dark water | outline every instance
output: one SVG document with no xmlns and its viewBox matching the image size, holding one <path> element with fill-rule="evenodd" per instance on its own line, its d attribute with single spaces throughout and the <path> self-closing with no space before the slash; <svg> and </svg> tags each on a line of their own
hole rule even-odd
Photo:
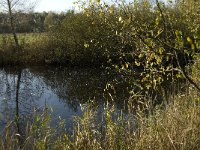
<svg viewBox="0 0 200 150">
<path fill-rule="evenodd" d="M 107 100 L 114 100 L 119 110 L 123 108 L 123 103 L 125 99 L 129 97 L 127 88 L 128 86 L 123 83 L 119 81 L 119 77 L 104 70 L 94 69 L 84 69 L 60 68 L 52 67 L 50 68 L 40 67 L 22 68 L 24 69 L 8 67 L 10 68 L 1 68 L 0 71 L 0 130 L 2 130 L 9 121 L 14 120 L 17 112 L 20 118 L 32 118 L 35 111 L 39 113 L 47 106 L 51 110 L 52 122 L 51 124 L 54 126 L 59 122 L 59 117 L 65 120 L 67 130 L 70 132 L 73 126 L 73 116 L 82 115 L 81 106 L 85 104 L 90 100 L 94 100 L 98 106 L 98 110 L 100 113 L 103 111 L 104 105 Z"/>
</svg>

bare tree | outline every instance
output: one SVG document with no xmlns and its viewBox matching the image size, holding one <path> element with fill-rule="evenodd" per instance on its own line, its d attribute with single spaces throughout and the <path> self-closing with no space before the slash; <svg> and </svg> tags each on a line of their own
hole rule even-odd
<svg viewBox="0 0 200 150">
<path fill-rule="evenodd" d="M 15 43 L 16 47 L 19 48 L 19 42 L 16 31 L 15 19 L 14 14 L 18 12 L 23 12 L 23 11 L 27 12 L 33 10 L 34 6 L 36 5 L 36 1 L 28 0 L 0 0 L 0 4 L 1 8 L 4 12 L 8 13 L 9 17 L 9 21 L 11 29 Z"/>
</svg>

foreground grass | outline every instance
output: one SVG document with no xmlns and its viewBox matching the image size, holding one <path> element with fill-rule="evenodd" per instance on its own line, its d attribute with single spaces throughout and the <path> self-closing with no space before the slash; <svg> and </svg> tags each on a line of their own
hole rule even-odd
<svg viewBox="0 0 200 150">
<path fill-rule="evenodd" d="M 5 131 L 0 141 L 0 150 L 18 149 L 34 149 L 38 150 L 49 149 L 111 149 L 156 149 L 166 149 L 180 149 L 184 150 L 193 149 L 197 150 L 200 146 L 200 100 L 199 93 L 190 86 L 188 94 L 180 94 L 164 109 L 158 106 L 151 114 L 146 115 L 143 111 L 138 109 L 136 115 L 131 114 L 131 104 L 128 116 L 122 113 L 116 112 L 114 107 L 107 106 L 102 117 L 102 122 L 99 123 L 96 119 L 95 110 L 91 105 L 88 105 L 84 108 L 82 117 L 76 117 L 75 121 L 74 134 L 70 135 L 65 134 L 64 130 L 60 131 L 61 128 L 57 129 L 52 129 L 49 124 L 50 119 L 47 113 L 35 118 L 35 122 L 31 125 L 27 126 L 26 131 L 26 135 L 24 138 L 23 143 L 19 144 L 19 135 L 13 134 L 13 132 L 9 132 L 9 126 L 5 128 Z M 59 127 L 63 127 L 64 123 L 62 121 Z"/>
</svg>

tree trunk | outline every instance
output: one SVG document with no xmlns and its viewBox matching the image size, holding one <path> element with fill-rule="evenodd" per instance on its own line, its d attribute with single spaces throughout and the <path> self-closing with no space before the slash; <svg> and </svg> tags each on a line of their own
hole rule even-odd
<svg viewBox="0 0 200 150">
<path fill-rule="evenodd" d="M 16 47 L 19 48 L 19 44 L 17 36 L 15 29 L 15 27 L 14 23 L 12 10 L 11 1 L 9 0 L 7 0 L 9 15 L 11 28 L 12 32 Z"/>
</svg>

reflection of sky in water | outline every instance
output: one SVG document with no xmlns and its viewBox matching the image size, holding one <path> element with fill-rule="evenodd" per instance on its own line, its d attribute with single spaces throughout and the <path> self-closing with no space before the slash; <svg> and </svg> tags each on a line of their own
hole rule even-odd
<svg viewBox="0 0 200 150">
<path fill-rule="evenodd" d="M 42 110 L 45 106 L 45 105 L 52 110 L 51 116 L 53 121 L 52 120 L 52 125 L 56 125 L 59 116 L 67 121 L 67 127 L 70 128 L 72 127 L 72 116 L 76 115 L 80 115 L 81 113 L 80 106 L 79 108 L 78 106 L 76 110 L 70 108 L 67 103 L 62 102 L 58 96 L 51 90 L 51 88 L 46 85 L 43 80 L 41 76 L 35 76 L 34 74 L 30 73 L 28 69 L 24 69 L 22 73 L 21 84 L 20 82 L 19 109 L 20 115 L 29 115 L 33 113 L 34 109 L 38 109 Z M 7 122 L 8 124 L 8 120 L 13 120 L 15 115 L 15 107 L 16 105 L 15 100 L 17 79 L 17 75 L 11 74 L 7 74 L 5 71 L 1 70 L 0 73 L 0 126 L 0 130 L 2 130 L 2 128 Z"/>
<path fill-rule="evenodd" d="M 52 112 L 51 111 L 51 116 L 54 121 L 53 120 L 52 124 L 54 127 L 57 123 L 59 116 L 63 119 L 65 119 L 67 123 L 67 127 L 70 128 L 72 127 L 73 123 L 73 116 L 76 115 L 81 115 L 81 111 L 79 106 L 76 111 L 75 111 L 67 104 L 61 101 L 60 102 L 60 98 L 50 90 L 49 89 L 45 88 L 43 93 L 38 102 L 39 107 L 40 106 L 43 106 L 43 108 L 46 104 L 47 106 Z"/>
<path fill-rule="evenodd" d="M 81 111 L 80 104 L 85 104 L 89 100 L 95 99 L 95 102 L 98 106 L 98 115 L 97 119 L 101 119 L 100 115 L 103 110 L 104 99 L 103 95 L 109 97 L 104 90 L 106 84 L 114 81 L 115 77 L 106 75 L 105 71 L 88 69 L 84 70 L 79 68 L 78 70 L 74 69 L 60 68 L 47 68 L 35 67 L 37 68 L 24 69 L 22 73 L 20 85 L 19 102 L 19 112 L 21 117 L 31 118 L 35 109 L 37 109 L 39 113 L 44 109 L 45 105 L 53 111 L 51 112 L 52 124 L 53 126 L 57 125 L 59 120 L 59 116 L 66 121 L 66 125 L 67 131 L 70 131 L 73 126 L 73 115 L 81 115 Z M 16 91 L 17 78 L 18 76 L 16 70 L 5 68 L 8 70 L 0 70 L 0 128 L 3 128 L 8 121 L 14 119 L 16 110 L 16 101 L 15 103 Z M 117 107 L 122 108 L 125 101 L 121 101 L 122 98 L 124 100 L 124 86 L 118 86 L 116 93 L 120 94 L 116 96 L 116 100 L 119 99 L 119 101 L 116 101 Z M 115 93 L 112 88 L 105 90 L 111 93 Z"/>
</svg>

